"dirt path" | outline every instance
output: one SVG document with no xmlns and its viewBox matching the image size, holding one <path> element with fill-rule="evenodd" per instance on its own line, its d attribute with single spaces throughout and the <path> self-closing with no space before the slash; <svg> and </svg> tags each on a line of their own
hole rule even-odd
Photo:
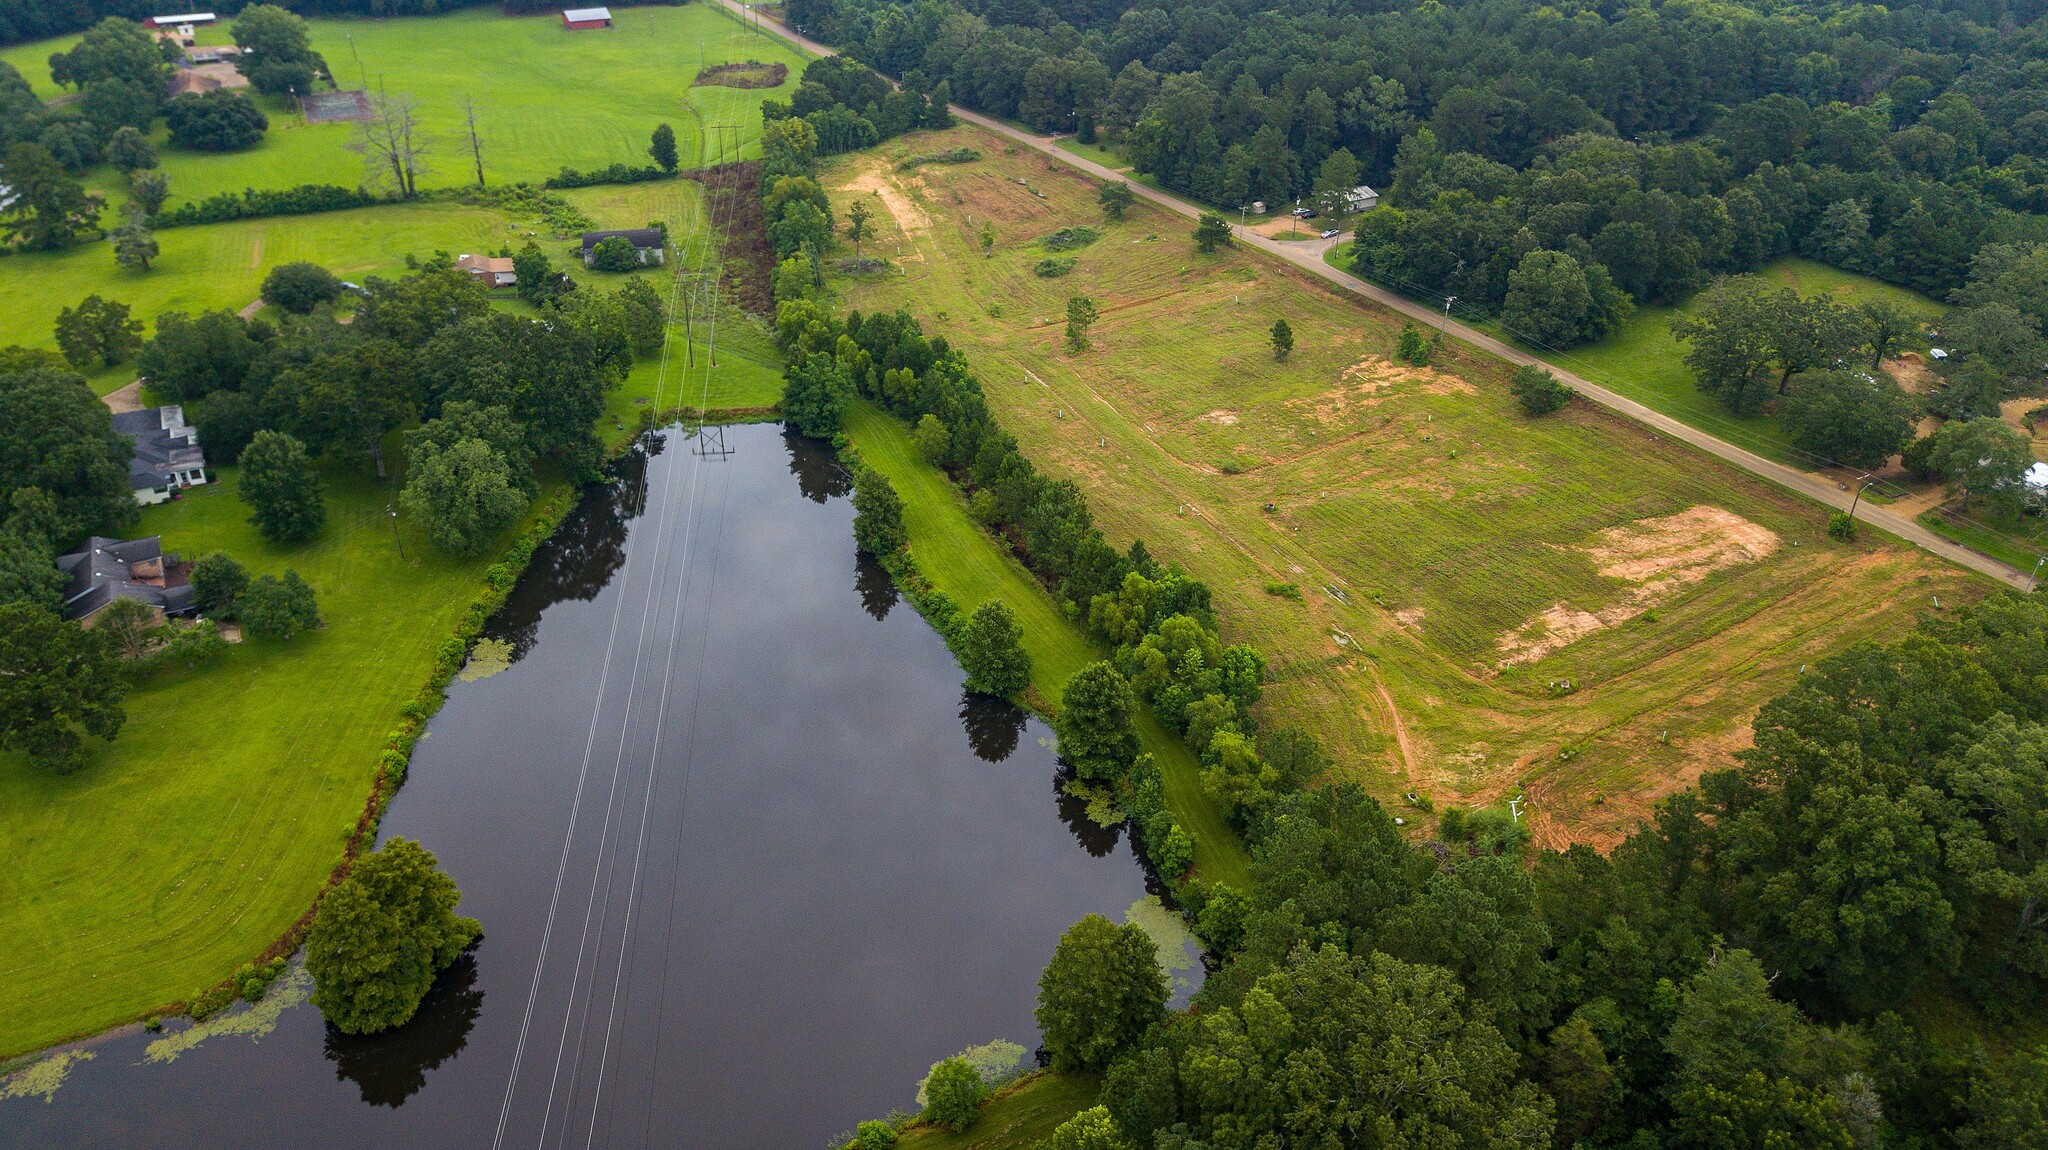
<svg viewBox="0 0 2048 1150">
<path fill-rule="evenodd" d="M 1387 714 L 1391 730 L 1395 738 L 1411 789 L 1419 782 L 1418 769 L 1418 756 L 1412 744 L 1395 701 L 1380 675 L 1375 662 L 1367 659 L 1366 666 L 1372 677 L 1375 690 Z"/>
<path fill-rule="evenodd" d="M 113 415 L 142 410 L 144 406 L 140 395 L 142 380 L 137 380 L 102 397 L 103 401 Z"/>
<path fill-rule="evenodd" d="M 259 298 L 240 309 L 237 314 L 244 320 L 249 320 L 254 318 L 264 305 L 264 301 Z"/>
</svg>

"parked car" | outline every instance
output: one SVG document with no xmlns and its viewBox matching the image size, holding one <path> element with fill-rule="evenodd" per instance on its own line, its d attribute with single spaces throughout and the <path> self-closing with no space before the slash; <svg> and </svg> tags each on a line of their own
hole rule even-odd
<svg viewBox="0 0 2048 1150">
<path fill-rule="evenodd" d="M 1290 213 L 1295 217 L 1303 219 L 1315 218 L 1317 214 L 1312 208 L 1306 207 L 1298 207 Z"/>
<path fill-rule="evenodd" d="M 1336 238 L 1341 234 L 1340 229 L 1332 228 L 1321 231 L 1320 238 L 1327 240 Z"/>
</svg>

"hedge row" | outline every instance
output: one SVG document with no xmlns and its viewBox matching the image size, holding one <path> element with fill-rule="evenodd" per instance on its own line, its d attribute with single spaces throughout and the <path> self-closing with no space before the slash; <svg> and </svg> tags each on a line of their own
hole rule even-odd
<svg viewBox="0 0 2048 1150">
<path fill-rule="evenodd" d="M 679 173 L 651 165 L 638 167 L 616 162 L 604 168 L 582 171 L 565 167 L 556 175 L 545 180 L 544 187 L 551 189 L 566 189 L 596 186 L 660 181 L 677 177 Z"/>
<path fill-rule="evenodd" d="M 218 223 L 242 219 L 312 214 L 372 206 L 385 201 L 360 187 L 351 189 L 333 185 L 309 184 L 283 190 L 264 190 L 248 189 L 239 194 L 223 193 L 163 211 L 154 223 L 157 229 Z"/>
</svg>

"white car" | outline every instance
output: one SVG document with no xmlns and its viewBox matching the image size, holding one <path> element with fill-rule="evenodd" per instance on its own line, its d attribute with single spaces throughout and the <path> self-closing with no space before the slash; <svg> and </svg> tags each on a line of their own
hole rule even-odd
<svg viewBox="0 0 2048 1150">
<path fill-rule="evenodd" d="M 1339 229 L 1332 228 L 1324 230 L 1320 234 L 1320 238 L 1327 240 L 1337 238 L 1341 234 Z"/>
</svg>

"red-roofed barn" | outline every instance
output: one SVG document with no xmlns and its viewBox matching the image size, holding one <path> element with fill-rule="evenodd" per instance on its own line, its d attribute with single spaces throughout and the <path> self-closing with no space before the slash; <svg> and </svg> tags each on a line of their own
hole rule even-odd
<svg viewBox="0 0 2048 1150">
<path fill-rule="evenodd" d="M 607 7 L 565 9 L 562 16 L 564 27 L 569 30 L 605 29 L 612 27 L 612 17 Z"/>
</svg>

